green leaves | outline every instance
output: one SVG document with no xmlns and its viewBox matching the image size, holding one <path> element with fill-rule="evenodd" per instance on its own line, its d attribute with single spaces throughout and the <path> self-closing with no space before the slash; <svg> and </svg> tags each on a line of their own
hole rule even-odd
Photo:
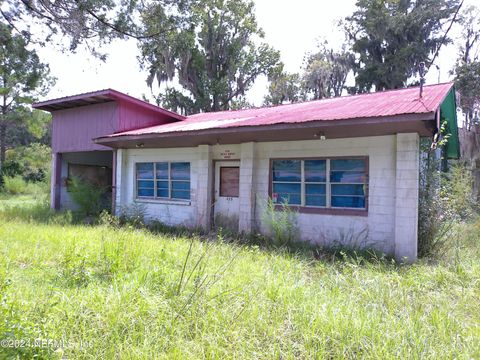
<svg viewBox="0 0 480 360">
<path fill-rule="evenodd" d="M 10 27 L 0 23 L 0 123 L 0 168 L 4 161 L 7 147 L 17 145 L 26 139 L 20 128 L 27 128 L 33 132 L 33 136 L 40 137 L 44 135 L 46 129 L 45 124 L 49 122 L 49 118 L 30 109 L 29 105 L 50 86 L 53 80 L 49 76 L 49 70 L 48 65 L 41 63 L 35 51 L 27 49 L 27 43 L 21 35 L 13 35 Z"/>
<path fill-rule="evenodd" d="M 264 32 L 258 27 L 255 17 L 253 2 L 248 0 L 237 1 L 229 0 L 187 0 L 177 3 L 171 2 L 168 7 L 153 3 L 142 18 L 147 32 L 154 32 L 159 26 L 158 19 L 169 19 L 175 26 L 158 36 L 143 40 L 140 45 L 144 64 L 149 70 L 148 84 L 152 86 L 156 80 L 159 85 L 165 84 L 172 80 L 179 85 L 172 87 L 170 83 L 164 95 L 158 97 L 159 102 L 170 109 L 188 114 L 204 111 L 214 111 L 230 109 L 234 103 L 238 104 L 258 76 L 268 74 L 279 62 L 279 53 L 268 45 L 260 42 Z"/>
<path fill-rule="evenodd" d="M 419 62 L 429 62 L 438 48 L 451 40 L 444 37 L 445 31 L 442 24 L 451 20 L 459 4 L 459 0 L 423 0 L 419 1 L 405 0 L 357 0 L 357 9 L 352 16 L 345 19 L 344 28 L 352 44 L 352 48 L 356 56 L 356 92 L 362 92 L 369 91 L 374 87 L 376 91 L 406 87 L 410 78 L 415 75 Z"/>
<path fill-rule="evenodd" d="M 462 44 L 459 49 L 459 58 L 452 72 L 455 76 L 455 85 L 456 89 L 460 94 L 460 101 L 459 105 L 465 114 L 463 127 L 469 131 L 473 125 L 478 122 L 478 113 L 480 109 L 480 62 L 478 57 L 478 53 L 480 46 L 480 9 L 473 7 L 469 7 L 461 14 L 460 21 L 462 28 Z"/>
</svg>

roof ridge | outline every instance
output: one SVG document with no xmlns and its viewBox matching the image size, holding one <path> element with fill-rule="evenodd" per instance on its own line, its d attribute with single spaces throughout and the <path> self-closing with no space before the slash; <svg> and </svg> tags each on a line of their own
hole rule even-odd
<svg viewBox="0 0 480 360">
<path fill-rule="evenodd" d="M 355 97 L 365 96 L 388 93 L 389 92 L 399 92 L 401 91 L 414 89 L 417 88 L 418 90 L 421 86 L 412 86 L 399 89 L 389 89 L 375 92 L 371 92 L 355 94 L 350 94 L 337 97 L 333 97 L 321 99 L 309 100 L 290 103 L 284 104 L 271 105 L 263 106 L 256 106 L 248 108 L 242 109 L 230 110 L 226 110 L 211 112 L 209 113 L 227 113 L 240 112 L 252 110 L 265 109 L 277 108 L 311 103 L 328 101 L 348 98 Z M 454 83 L 455 82 L 451 81 L 446 82 L 426 85 L 423 87 L 431 87 L 445 85 L 449 84 L 453 85 Z M 186 118 L 188 119 L 198 115 L 205 114 L 209 112 L 199 112 L 199 113 L 188 115 Z"/>
</svg>

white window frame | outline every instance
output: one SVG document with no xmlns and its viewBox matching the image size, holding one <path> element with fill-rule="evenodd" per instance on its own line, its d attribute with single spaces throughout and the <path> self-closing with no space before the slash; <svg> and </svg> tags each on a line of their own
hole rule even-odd
<svg viewBox="0 0 480 360">
<path fill-rule="evenodd" d="M 189 203 L 191 200 L 192 191 L 191 190 L 191 162 L 187 161 L 141 161 L 134 163 L 134 170 L 135 192 L 135 198 L 141 200 L 151 200 L 181 202 Z M 189 182 L 189 199 L 176 198 L 172 198 L 172 182 L 185 182 L 188 180 L 172 180 L 171 175 L 171 163 L 188 163 L 190 167 Z M 138 196 L 138 181 L 154 181 L 154 196 Z M 137 166 L 139 164 L 153 164 L 153 179 L 138 179 Z M 157 179 L 156 173 L 156 169 L 157 163 L 164 163 L 168 164 L 168 179 Z M 168 181 L 168 197 L 161 197 L 157 196 L 157 181 Z"/>
<path fill-rule="evenodd" d="M 355 156 L 350 157 L 346 156 L 341 157 L 319 158 L 277 158 L 271 159 L 270 171 L 271 173 L 271 191 L 273 196 L 273 188 L 275 183 L 298 184 L 298 181 L 273 181 L 273 161 L 284 161 L 288 160 L 301 162 L 301 178 L 300 182 L 301 190 L 300 196 L 301 200 L 300 204 L 288 204 L 289 206 L 296 207 L 294 206 L 316 209 L 321 209 L 358 210 L 362 211 L 367 210 L 368 192 L 368 186 L 369 180 L 368 175 L 369 171 L 368 166 L 368 158 Z M 356 183 L 334 182 L 330 181 L 331 171 L 331 160 L 340 160 L 342 159 L 346 160 L 361 159 L 365 161 L 365 175 L 366 179 L 364 183 Z M 365 189 L 363 197 L 365 198 L 365 203 L 364 207 L 332 207 L 332 185 L 361 185 L 365 186 Z M 305 162 L 310 160 L 326 161 L 326 165 L 325 169 L 326 173 L 326 182 L 305 182 Z M 325 185 L 326 206 L 306 205 L 306 184 L 322 185 Z M 343 195 L 347 197 L 356 197 L 356 195 Z M 343 196 L 341 195 L 333 195 L 336 196 Z M 276 202 L 276 204 L 282 204 L 277 202 Z M 359 194 L 358 197 L 362 197 Z"/>
</svg>

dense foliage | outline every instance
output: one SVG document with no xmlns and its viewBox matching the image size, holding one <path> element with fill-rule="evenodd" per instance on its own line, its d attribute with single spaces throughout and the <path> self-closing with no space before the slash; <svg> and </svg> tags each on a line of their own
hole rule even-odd
<svg viewBox="0 0 480 360">
<path fill-rule="evenodd" d="M 160 84 L 167 84 L 166 91 L 157 98 L 163 106 L 185 114 L 229 109 L 234 101 L 241 99 L 259 76 L 268 74 L 279 64 L 279 53 L 266 44 L 260 42 L 264 35 L 257 23 L 254 12 L 254 3 L 250 0 L 185 0 L 172 5 L 169 11 L 177 14 L 174 19 L 175 26 L 158 36 L 146 39 L 141 44 L 143 61 L 149 72 L 148 84 L 152 85 L 155 81 Z M 159 23 L 163 25 L 163 19 L 172 19 L 165 8 L 157 3 L 152 3 L 143 16 L 144 23 L 150 33 L 158 31 Z M 176 80 L 181 88 L 168 86 L 168 81 Z"/>
<path fill-rule="evenodd" d="M 455 67 L 452 72 L 455 76 L 455 86 L 460 95 L 460 100 L 459 105 L 464 113 L 463 127 L 469 131 L 474 124 L 479 123 L 480 101 L 480 61 L 479 57 L 480 45 L 480 9 L 473 7 L 469 7 L 464 10 L 460 19 L 460 23 L 462 27 L 462 42 L 459 48 L 459 57 Z"/>
<path fill-rule="evenodd" d="M 19 140 L 14 134 L 15 129 L 21 128 L 19 124 L 30 127 L 34 133 L 41 135 L 45 128 L 44 124 L 48 122 L 48 118 L 39 112 L 31 110 L 29 106 L 39 94 L 43 93 L 51 83 L 48 66 L 41 62 L 36 52 L 27 48 L 27 43 L 22 36 L 14 34 L 9 26 L 0 23 L 0 120 L 0 172 L 5 159 L 7 148 L 13 145 L 17 145 Z"/>
<path fill-rule="evenodd" d="M 357 9 L 353 14 L 345 19 L 344 25 L 356 57 L 355 76 L 356 85 L 354 91 L 359 92 L 378 91 L 405 87 L 417 71 L 420 62 L 425 62 L 429 65 L 440 47 L 449 41 L 446 35 L 446 22 L 453 21 L 460 4 L 460 0 L 357 0 Z"/>
</svg>

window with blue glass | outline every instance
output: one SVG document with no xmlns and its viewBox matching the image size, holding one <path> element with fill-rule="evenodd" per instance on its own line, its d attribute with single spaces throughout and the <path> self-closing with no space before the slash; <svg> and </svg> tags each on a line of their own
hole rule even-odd
<svg viewBox="0 0 480 360">
<path fill-rule="evenodd" d="M 367 166 L 366 158 L 354 158 L 350 159 L 343 158 L 339 159 L 307 159 L 303 160 L 297 159 L 272 160 L 272 198 L 275 203 L 310 207 L 327 208 L 349 208 L 362 209 L 366 208 Z"/>
<path fill-rule="evenodd" d="M 365 208 L 366 184 L 366 164 L 365 159 L 332 159 L 330 162 L 330 176 L 331 198 L 331 208 Z"/>
<path fill-rule="evenodd" d="M 137 163 L 136 167 L 137 197 L 155 198 L 162 199 L 167 199 L 190 200 L 190 163 L 186 162 L 156 162 L 154 163 Z"/>
</svg>

